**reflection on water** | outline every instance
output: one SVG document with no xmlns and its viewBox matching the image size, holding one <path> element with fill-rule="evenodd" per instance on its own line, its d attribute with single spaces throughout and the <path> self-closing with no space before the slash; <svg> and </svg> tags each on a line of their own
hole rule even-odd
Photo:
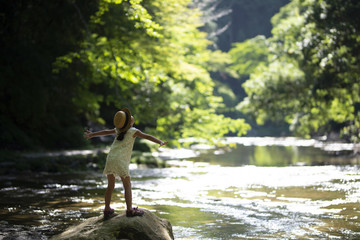
<svg viewBox="0 0 360 240">
<path fill-rule="evenodd" d="M 332 166 L 306 167 L 231 167 L 210 166 L 182 169 L 169 169 L 156 173 L 151 170 L 146 171 L 145 175 L 161 175 L 161 179 L 144 181 L 138 178 L 135 182 L 144 198 L 138 203 L 149 208 L 153 208 L 162 215 L 170 220 L 173 224 L 181 229 L 179 237 L 225 238 L 232 239 L 239 237 L 270 238 L 315 237 L 329 237 L 333 235 L 349 233 L 356 234 L 360 231 L 359 219 L 360 211 L 358 204 L 360 189 L 358 169 L 354 167 L 341 168 Z M 184 236 L 184 228 L 189 232 L 191 236 Z M 340 221 L 341 225 L 335 225 Z"/>
<path fill-rule="evenodd" d="M 353 158 L 351 154 L 346 154 L 342 157 L 337 156 L 335 152 L 325 152 L 318 148 L 303 146 L 279 146 L 275 145 L 265 146 L 260 146 L 250 145 L 252 146 L 237 145 L 237 148 L 225 148 L 213 151 L 206 152 L 197 157 L 195 157 L 196 161 L 207 162 L 213 164 L 219 164 L 223 166 L 240 166 L 244 165 L 267 166 L 288 166 L 294 165 L 298 166 L 309 165 L 359 165 L 359 159 Z"/>
<path fill-rule="evenodd" d="M 234 149 L 213 149 L 185 161 L 173 160 L 168 162 L 174 167 L 162 169 L 132 169 L 134 204 L 154 211 L 158 216 L 168 219 L 172 224 L 176 239 L 282 239 L 322 238 L 328 239 L 349 238 L 355 239 L 360 237 L 360 178 L 358 164 L 348 157 L 341 158 L 328 155 L 318 149 L 311 147 L 273 146 L 247 146 L 239 145 Z M 1 219 L 0 226 L 3 230 L 0 234 L 0 238 L 12 231 L 21 232 L 31 239 L 45 239 L 64 230 L 65 228 L 86 218 L 101 214 L 106 180 L 100 173 L 50 174 L 41 173 L 28 176 L 2 177 L 0 186 L 1 202 Z M 114 207 L 121 212 L 125 207 L 121 183 L 118 181 L 113 197 Z M 330 163 L 340 165 L 326 165 Z"/>
</svg>

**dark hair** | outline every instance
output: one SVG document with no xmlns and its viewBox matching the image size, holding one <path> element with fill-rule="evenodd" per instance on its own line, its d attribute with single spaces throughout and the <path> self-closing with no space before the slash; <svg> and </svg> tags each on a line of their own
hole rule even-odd
<svg viewBox="0 0 360 240">
<path fill-rule="evenodd" d="M 120 141 L 122 141 L 123 140 L 125 135 L 127 131 L 123 132 L 122 132 L 118 135 L 116 139 Z"/>
</svg>

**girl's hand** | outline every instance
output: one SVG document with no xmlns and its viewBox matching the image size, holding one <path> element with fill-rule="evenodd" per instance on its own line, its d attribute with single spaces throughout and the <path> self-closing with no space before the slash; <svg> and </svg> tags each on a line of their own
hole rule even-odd
<svg viewBox="0 0 360 240">
<path fill-rule="evenodd" d="M 167 144 L 168 142 L 169 141 L 164 142 L 162 140 L 159 147 L 161 147 Z"/>
<path fill-rule="evenodd" d="M 84 135 L 84 138 L 88 139 L 92 138 L 92 132 L 88 130 L 84 133 L 83 137 Z"/>
</svg>

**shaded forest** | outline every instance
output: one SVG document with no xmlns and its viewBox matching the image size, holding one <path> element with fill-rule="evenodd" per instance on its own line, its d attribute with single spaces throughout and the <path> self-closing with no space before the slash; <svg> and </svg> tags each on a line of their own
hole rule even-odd
<svg viewBox="0 0 360 240">
<path fill-rule="evenodd" d="M 231 135 L 240 136 L 261 125 L 286 128 L 286 133 L 309 137 L 336 132 L 349 141 L 356 141 L 360 138 L 359 61 L 359 20 L 360 3 L 354 0 L 298 1 L 252 1 L 246 0 L 216 1 L 104 0 L 91 1 L 69 0 L 47 2 L 35 0 L 1 1 L 0 17 L 1 21 L 0 40 L 2 45 L 1 52 L 0 76 L 1 82 L 0 125 L 2 148 L 14 150 L 76 148 L 86 145 L 81 135 L 85 128 L 112 127 L 112 118 L 115 110 L 127 105 L 134 113 L 137 126 L 164 139 L 169 139 L 173 145 L 179 145 L 178 139 L 194 137 L 194 141 L 205 139 L 213 143 L 222 136 Z"/>
</svg>

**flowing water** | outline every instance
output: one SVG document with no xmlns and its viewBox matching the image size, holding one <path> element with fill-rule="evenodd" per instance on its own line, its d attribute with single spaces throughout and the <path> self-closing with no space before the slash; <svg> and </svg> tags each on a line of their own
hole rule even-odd
<svg viewBox="0 0 360 240">
<path fill-rule="evenodd" d="M 168 161 L 172 167 L 160 169 L 150 169 L 132 166 L 133 196 L 134 204 L 153 211 L 160 217 L 168 219 L 172 223 L 175 239 L 360 239 L 360 182 L 359 161 L 348 156 L 335 156 L 312 146 L 276 145 L 246 144 L 242 143 L 233 148 L 202 150 L 198 148 L 197 153 L 185 160 L 177 159 L 189 153 L 179 151 L 167 153 L 174 159 Z M 0 205 L 1 227 L 0 239 L 6 239 L 6 236 L 17 239 L 46 239 L 87 218 L 101 214 L 104 202 L 103 197 L 107 182 L 100 172 L 91 172 L 52 174 L 47 173 L 25 174 L 17 176 L 2 176 L 0 187 L 1 201 Z M 119 211 L 124 211 L 124 202 L 122 185 L 118 181 L 113 197 L 112 207 Z"/>
</svg>

